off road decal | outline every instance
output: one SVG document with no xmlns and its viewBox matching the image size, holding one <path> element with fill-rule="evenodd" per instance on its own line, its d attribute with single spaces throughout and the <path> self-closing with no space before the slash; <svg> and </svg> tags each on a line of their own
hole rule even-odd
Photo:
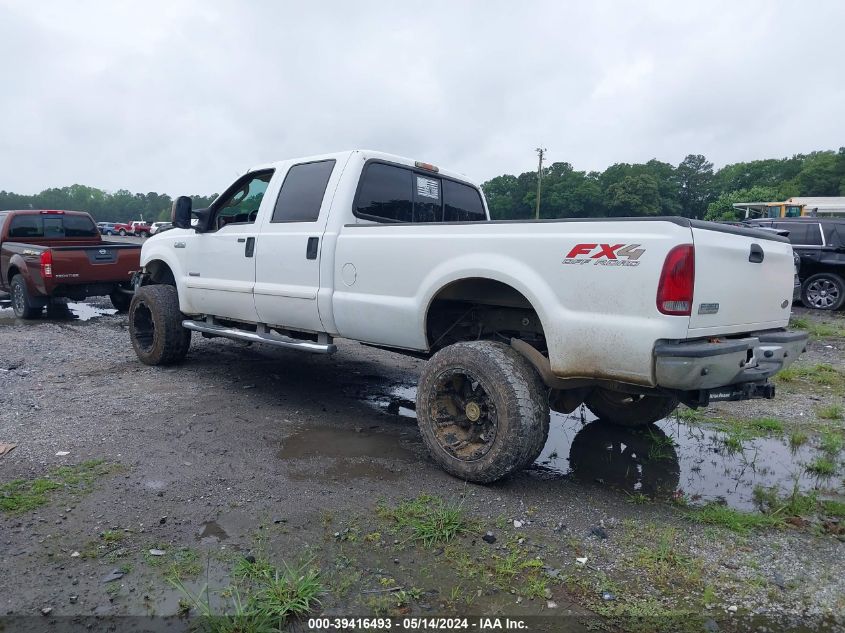
<svg viewBox="0 0 845 633">
<path fill-rule="evenodd" d="M 583 243 L 574 245 L 561 263 L 568 265 L 586 265 L 590 264 L 604 266 L 639 266 L 639 258 L 645 253 L 645 249 L 640 248 L 641 244 L 614 244 Z"/>
</svg>

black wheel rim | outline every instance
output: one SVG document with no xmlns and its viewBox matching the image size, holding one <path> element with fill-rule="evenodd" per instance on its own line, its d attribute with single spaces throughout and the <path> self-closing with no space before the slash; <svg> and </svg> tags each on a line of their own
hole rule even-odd
<svg viewBox="0 0 845 633">
<path fill-rule="evenodd" d="M 12 293 L 12 302 L 15 313 L 19 315 L 24 313 L 26 306 L 26 304 L 23 285 L 18 284 L 14 286 Z"/>
<path fill-rule="evenodd" d="M 152 349 L 155 338 L 155 324 L 150 310 L 145 304 L 141 302 L 137 306 L 133 313 L 132 320 L 133 336 L 139 348 L 142 352 L 148 352 Z"/>
<path fill-rule="evenodd" d="M 812 307 L 819 309 L 831 309 L 839 301 L 840 295 L 840 289 L 836 283 L 829 279 L 825 278 L 813 280 L 807 287 L 807 298 Z"/>
<path fill-rule="evenodd" d="M 443 372 L 438 375 L 432 388 L 432 400 L 431 413 L 434 437 L 442 449 L 454 458 L 467 462 L 475 461 L 484 457 L 490 450 L 495 442 L 498 426 L 498 416 L 495 404 L 480 380 L 467 370 L 455 368 Z"/>
</svg>

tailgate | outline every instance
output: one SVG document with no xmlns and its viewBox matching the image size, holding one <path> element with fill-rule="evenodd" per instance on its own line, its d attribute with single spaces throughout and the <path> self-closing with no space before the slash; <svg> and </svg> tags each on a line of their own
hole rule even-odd
<svg viewBox="0 0 845 633">
<path fill-rule="evenodd" d="M 102 243 L 98 245 L 88 246 L 63 246 L 51 248 L 53 277 L 58 283 L 83 284 L 102 282 L 128 281 L 132 273 L 139 269 L 141 245 Z"/>
<path fill-rule="evenodd" d="M 705 222 L 692 221 L 691 225 L 695 252 L 695 273 L 694 302 L 689 327 L 689 336 L 740 333 L 786 326 L 790 317 L 794 271 L 792 248 L 787 239 L 765 232 Z"/>
</svg>

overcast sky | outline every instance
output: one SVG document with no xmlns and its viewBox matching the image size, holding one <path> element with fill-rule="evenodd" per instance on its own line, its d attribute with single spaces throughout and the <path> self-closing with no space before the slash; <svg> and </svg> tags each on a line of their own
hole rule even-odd
<svg viewBox="0 0 845 633">
<path fill-rule="evenodd" d="M 845 146 L 845 2 L 664 2 L 457 2 L 278 2 L 217 1 L 69 2 L 0 0 L 0 189 L 25 193 L 78 183 L 109 189 L 182 194 L 219 192 L 249 165 L 328 151 L 366 147 L 396 153 L 446 166 L 478 180 L 537 168 L 534 147 L 546 146 L 549 161 L 570 161 L 577 169 L 600 170 L 615 162 L 642 162 L 654 157 L 676 164 L 688 153 L 703 153 L 717 164 Z"/>
</svg>

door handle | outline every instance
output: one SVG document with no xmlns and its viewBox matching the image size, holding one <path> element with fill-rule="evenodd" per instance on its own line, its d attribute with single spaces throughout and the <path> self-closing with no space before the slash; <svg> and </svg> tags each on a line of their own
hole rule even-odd
<svg viewBox="0 0 845 633">
<path fill-rule="evenodd" d="M 307 243 L 306 254 L 306 258 L 310 260 L 316 260 L 318 252 L 319 237 L 309 237 Z"/>
<path fill-rule="evenodd" d="M 751 245 L 750 250 L 748 261 L 752 263 L 759 263 L 763 262 L 764 258 L 764 252 L 761 246 L 755 243 Z"/>
<path fill-rule="evenodd" d="M 251 258 L 254 254 L 255 244 L 255 237 L 249 237 L 246 239 L 245 252 L 245 257 Z"/>
</svg>

